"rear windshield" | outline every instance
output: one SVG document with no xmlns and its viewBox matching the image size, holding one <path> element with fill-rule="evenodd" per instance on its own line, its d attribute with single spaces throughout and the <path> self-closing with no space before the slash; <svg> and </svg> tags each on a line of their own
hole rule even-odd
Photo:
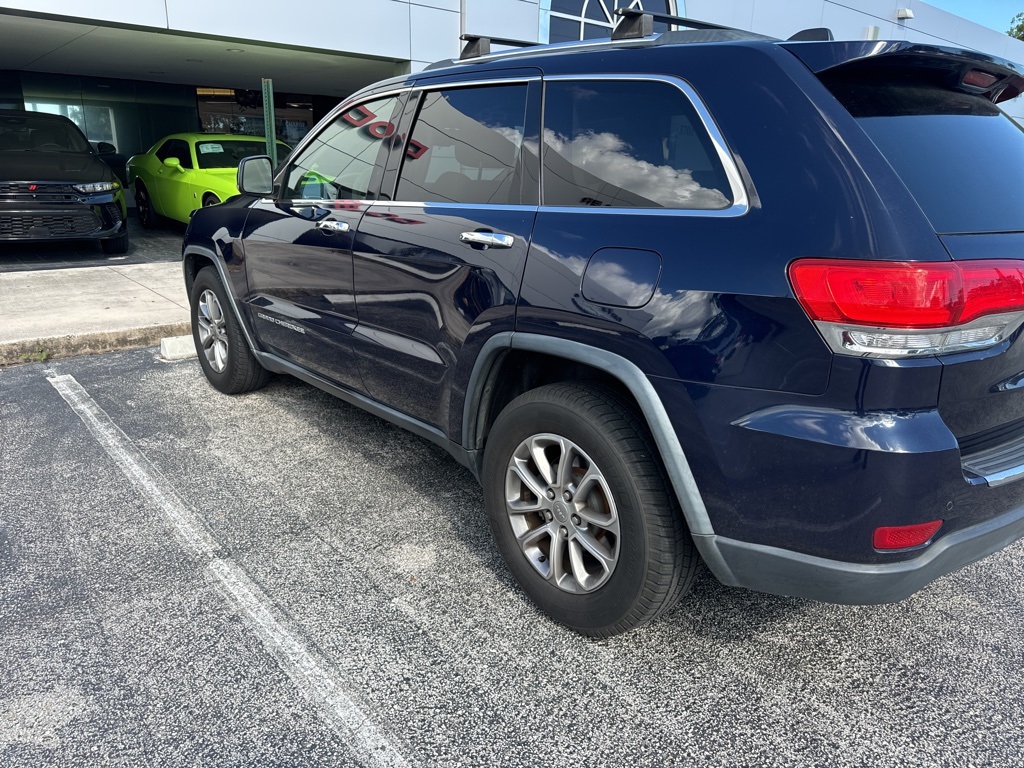
<svg viewBox="0 0 1024 768">
<path fill-rule="evenodd" d="M 858 121 L 907 186 L 939 234 L 958 233 L 1024 231 L 1024 130 L 996 106 L 982 97 L 925 84 L 867 84 L 863 82 L 831 82 L 830 89 Z"/>
</svg>

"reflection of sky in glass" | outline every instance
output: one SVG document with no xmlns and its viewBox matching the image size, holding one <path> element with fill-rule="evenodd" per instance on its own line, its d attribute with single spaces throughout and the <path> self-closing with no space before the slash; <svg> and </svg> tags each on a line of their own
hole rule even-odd
<svg viewBox="0 0 1024 768">
<path fill-rule="evenodd" d="M 571 140 L 546 128 L 543 138 L 548 147 L 570 162 L 573 167 L 591 175 L 604 184 L 591 190 L 602 198 L 615 197 L 617 188 L 639 196 L 659 206 L 677 208 L 720 209 L 728 207 L 729 201 L 721 191 L 702 187 L 693 177 L 689 169 L 678 169 L 668 165 L 657 165 L 634 156 L 629 145 L 613 133 L 582 133 Z M 583 186 L 582 179 L 576 178 L 577 185 Z"/>
</svg>

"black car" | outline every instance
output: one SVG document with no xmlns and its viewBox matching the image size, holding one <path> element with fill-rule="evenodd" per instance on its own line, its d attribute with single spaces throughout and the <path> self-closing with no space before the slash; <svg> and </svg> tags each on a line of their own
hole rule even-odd
<svg viewBox="0 0 1024 768">
<path fill-rule="evenodd" d="M 0 241 L 99 240 L 104 253 L 119 254 L 127 252 L 129 245 L 123 187 L 113 171 L 93 149 L 78 127 L 67 117 L 19 110 L 0 110 Z"/>
<path fill-rule="evenodd" d="M 843 604 L 891 602 L 1024 536 L 1024 133 L 997 105 L 1024 92 L 1021 66 L 976 52 L 903 41 L 834 41 L 820 30 L 787 42 L 727 29 L 654 33 L 650 15 L 619 9 L 626 17 L 611 40 L 534 47 L 491 55 L 484 39 L 472 40 L 462 59 L 372 86 L 346 100 L 304 139 L 273 178 L 269 158 L 247 158 L 239 170 L 240 197 L 196 213 L 186 234 L 183 260 L 198 357 L 211 384 L 229 394 L 261 386 L 271 371 L 291 374 L 440 444 L 478 477 L 497 546 L 525 592 L 552 617 L 590 636 L 610 636 L 662 614 L 688 588 L 700 560 L 725 584 Z"/>
</svg>

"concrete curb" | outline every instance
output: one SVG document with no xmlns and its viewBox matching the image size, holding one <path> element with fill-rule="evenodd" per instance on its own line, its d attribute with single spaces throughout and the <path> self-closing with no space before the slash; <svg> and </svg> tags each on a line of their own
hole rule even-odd
<svg viewBox="0 0 1024 768">
<path fill-rule="evenodd" d="M 104 331 L 22 340 L 0 343 L 0 366 L 6 366 L 52 359 L 103 353 L 113 351 L 158 345 L 164 337 L 191 335 L 190 322 L 175 323 L 111 331 Z"/>
</svg>

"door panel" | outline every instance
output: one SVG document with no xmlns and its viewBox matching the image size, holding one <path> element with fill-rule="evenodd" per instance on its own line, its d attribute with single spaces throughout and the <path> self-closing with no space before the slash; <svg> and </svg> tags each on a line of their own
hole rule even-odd
<svg viewBox="0 0 1024 768">
<path fill-rule="evenodd" d="M 439 86 L 422 92 L 395 186 L 394 202 L 385 201 L 390 190 L 382 188 L 382 201 L 373 203 L 361 220 L 354 248 L 354 272 L 359 323 L 352 340 L 362 360 L 365 388 L 375 399 L 451 434 L 457 433 L 462 413 L 450 413 L 450 404 L 464 372 L 458 363 L 470 357 L 493 333 L 514 330 L 515 308 L 536 212 L 536 192 L 523 193 L 537 178 L 534 154 L 529 152 L 523 137 L 539 130 L 539 80 L 522 79 L 516 82 L 468 87 Z M 526 130 L 533 120 L 538 129 Z"/>
<path fill-rule="evenodd" d="M 350 338 L 357 321 L 353 293 L 351 249 L 352 237 L 361 214 L 359 203 L 343 208 L 327 208 L 328 203 L 304 203 L 300 201 L 261 201 L 252 208 L 246 223 L 245 248 L 250 307 L 257 336 L 268 350 L 344 385 L 359 387 L 360 381 L 356 367 L 352 365 Z M 328 223 L 349 227 L 347 233 L 317 228 Z"/>
<path fill-rule="evenodd" d="M 249 305 L 258 339 L 270 351 L 341 385 L 362 390 L 361 377 L 352 352 L 351 337 L 358 321 L 353 291 L 352 243 L 368 199 L 375 197 L 395 127 L 389 121 L 400 108 L 403 97 L 392 96 L 342 110 L 299 150 L 279 179 L 281 189 L 278 200 L 262 200 L 254 205 L 247 220 L 244 242 Z"/>
<path fill-rule="evenodd" d="M 531 208 L 494 210 L 456 205 L 404 206 L 376 202 L 362 219 L 355 249 L 355 275 L 360 323 L 353 341 L 364 360 L 365 385 L 374 398 L 430 424 L 444 428 L 448 427 L 448 402 L 460 353 L 481 345 L 491 334 L 514 329 L 515 305 L 536 210 Z M 485 247 L 460 241 L 461 233 L 482 231 L 508 234 L 515 240 L 510 248 Z"/>
</svg>

